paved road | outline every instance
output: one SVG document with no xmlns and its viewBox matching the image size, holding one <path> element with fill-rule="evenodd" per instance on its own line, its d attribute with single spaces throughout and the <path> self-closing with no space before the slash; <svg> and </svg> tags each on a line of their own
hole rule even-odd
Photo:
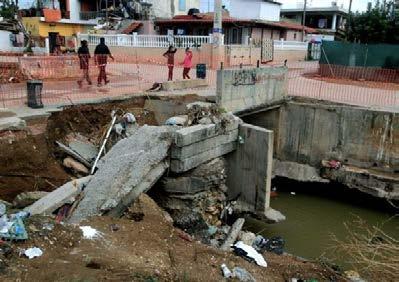
<svg viewBox="0 0 399 282">
<path fill-rule="evenodd" d="M 99 98 L 114 97 L 125 95 L 134 95 L 142 92 L 150 88 L 154 82 L 161 82 L 165 81 L 167 74 L 167 70 L 165 66 L 161 65 L 145 65 L 120 62 L 118 63 L 111 63 L 108 67 L 111 83 L 106 86 L 100 87 L 94 86 L 85 86 L 80 90 L 75 80 L 51 81 L 45 81 L 42 94 L 43 102 L 48 105 L 55 104 L 67 104 L 71 101 L 74 103 L 84 100 L 91 100 Z M 305 97 L 373 108 L 385 109 L 392 111 L 399 111 L 399 91 L 364 87 L 357 85 L 347 85 L 327 82 L 319 80 L 304 77 L 303 74 L 317 71 L 318 66 L 317 62 L 300 62 L 289 65 L 288 84 L 288 95 Z M 26 86 L 24 82 L 19 84 L 10 84 L 0 85 L 0 107 L 18 107 L 24 105 L 27 99 Z M 210 92 L 214 91 L 216 84 L 216 72 L 208 70 L 207 79 L 210 86 L 207 91 L 194 91 L 201 95 L 210 95 Z M 181 67 L 176 67 L 175 72 L 175 78 L 179 79 L 182 71 Z M 191 74 L 195 77 L 195 70 L 191 70 Z M 95 76 L 92 81 L 95 82 Z"/>
</svg>

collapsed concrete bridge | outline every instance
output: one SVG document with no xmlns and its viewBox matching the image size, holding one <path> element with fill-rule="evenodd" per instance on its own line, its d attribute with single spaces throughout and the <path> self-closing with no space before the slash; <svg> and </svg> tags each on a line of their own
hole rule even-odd
<svg viewBox="0 0 399 282">
<path fill-rule="evenodd" d="M 287 92 L 286 70 L 279 68 L 255 69 L 219 71 L 218 76 L 217 101 L 220 107 L 230 110 L 242 118 L 244 122 L 270 130 L 274 132 L 273 175 L 284 177 L 299 181 L 320 182 L 335 181 L 377 197 L 392 199 L 399 199 L 399 135 L 399 116 L 397 112 L 380 109 L 372 109 L 313 100 L 288 97 Z"/>
</svg>

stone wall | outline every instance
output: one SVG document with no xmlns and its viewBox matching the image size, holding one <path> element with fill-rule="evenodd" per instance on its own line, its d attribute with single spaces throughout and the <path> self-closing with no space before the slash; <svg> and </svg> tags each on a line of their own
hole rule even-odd
<svg viewBox="0 0 399 282">
<path fill-rule="evenodd" d="M 228 111 L 237 112 L 266 105 L 283 99 L 287 94 L 287 81 L 286 79 L 287 67 L 272 67 L 270 68 L 255 68 L 231 70 L 219 70 L 217 73 L 217 96 L 216 98 L 218 106 L 227 110 Z"/>
</svg>

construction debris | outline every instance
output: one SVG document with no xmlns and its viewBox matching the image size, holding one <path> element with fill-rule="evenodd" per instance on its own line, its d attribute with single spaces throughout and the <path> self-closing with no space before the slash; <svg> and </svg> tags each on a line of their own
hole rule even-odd
<svg viewBox="0 0 399 282">
<path fill-rule="evenodd" d="M 18 195 L 17 196 L 14 200 L 13 202 L 13 206 L 16 208 L 24 208 L 30 205 L 44 197 L 48 194 L 48 192 L 40 191 L 37 191 L 33 192 L 25 192 Z"/>
<path fill-rule="evenodd" d="M 24 210 L 28 212 L 32 215 L 41 214 L 50 214 L 52 213 L 62 206 L 66 204 L 72 204 L 83 189 L 91 179 L 91 175 L 83 178 L 77 179 L 67 183 L 55 190 L 26 208 Z"/>
<path fill-rule="evenodd" d="M 33 259 L 33 258 L 42 256 L 43 252 L 40 248 L 34 247 L 32 248 L 30 248 L 24 251 L 24 255 L 28 257 L 29 259 Z"/>
<path fill-rule="evenodd" d="M 168 167 L 168 163 L 163 161 L 167 158 L 169 148 L 172 142 L 172 134 L 175 130 L 171 127 L 163 126 L 156 127 L 150 126 L 143 126 L 136 131 L 133 135 L 118 142 L 100 162 L 98 170 L 87 186 L 84 192 L 83 198 L 77 206 L 70 219 L 70 223 L 77 223 L 91 216 L 112 212 L 113 209 L 123 210 L 123 207 L 130 204 L 141 193 L 149 189 Z"/>
<path fill-rule="evenodd" d="M 82 164 L 76 161 L 70 157 L 68 157 L 63 160 L 63 165 L 67 168 L 71 169 L 76 172 L 79 173 L 81 173 L 87 175 L 89 172 L 89 170 Z"/>
<path fill-rule="evenodd" d="M 236 221 L 232 226 L 227 237 L 225 241 L 221 247 L 222 250 L 226 251 L 230 250 L 231 247 L 237 239 L 238 236 L 240 231 L 241 231 L 243 226 L 245 222 L 245 220 L 244 218 L 240 218 L 236 220 Z"/>
</svg>

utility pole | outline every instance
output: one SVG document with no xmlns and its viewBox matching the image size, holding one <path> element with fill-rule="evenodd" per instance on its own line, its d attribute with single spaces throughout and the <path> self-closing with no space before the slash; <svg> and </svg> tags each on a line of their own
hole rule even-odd
<svg viewBox="0 0 399 282">
<path fill-rule="evenodd" d="M 304 0 L 303 16 L 302 17 L 302 33 L 303 41 L 305 41 L 305 29 L 306 17 L 307 1 L 308 0 Z"/>
<path fill-rule="evenodd" d="M 212 42 L 213 46 L 212 51 L 212 68 L 217 68 L 221 62 L 224 62 L 224 55 L 223 40 L 222 17 L 222 0 L 214 0 L 214 21 L 212 35 Z"/>
<path fill-rule="evenodd" d="M 348 14 L 349 12 L 349 18 L 352 10 L 352 1 L 354 0 L 350 0 L 349 5 Z"/>
</svg>

